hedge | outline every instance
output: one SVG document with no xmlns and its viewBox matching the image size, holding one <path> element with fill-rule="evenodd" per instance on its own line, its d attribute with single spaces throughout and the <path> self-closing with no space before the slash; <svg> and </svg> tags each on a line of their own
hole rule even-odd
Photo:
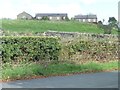
<svg viewBox="0 0 120 90">
<path fill-rule="evenodd" d="M 67 60 L 72 61 L 70 60 L 81 62 L 85 62 L 90 60 L 99 61 L 103 61 L 118 60 L 118 41 L 106 40 L 88 40 L 74 39 L 70 41 L 68 40 L 65 42 L 57 38 L 53 37 L 46 37 L 26 36 L 27 37 L 23 36 L 14 37 L 8 36 L 10 37 L 4 36 L 5 37 L 1 37 L 2 43 L 2 59 L 3 63 L 8 62 L 14 61 L 12 62 L 20 61 L 24 61 L 22 60 L 29 61 L 56 61 L 60 60 L 63 61 Z"/>
<path fill-rule="evenodd" d="M 29 61 L 33 61 L 48 60 L 53 60 L 55 61 L 59 59 L 59 54 L 61 47 L 59 43 L 59 39 L 58 38 L 48 37 L 39 37 L 31 36 L 27 37 L 23 36 L 24 37 L 20 36 L 13 37 L 9 36 L 11 37 L 3 36 L 5 37 L 0 37 L 0 38 L 2 41 L 2 59 L 3 63 L 14 61 L 15 62 L 26 60 Z"/>
<path fill-rule="evenodd" d="M 69 60 L 81 62 L 85 62 L 90 60 L 97 61 L 101 61 L 101 62 L 105 61 L 118 60 L 118 42 L 114 41 L 104 41 L 106 40 L 102 41 L 104 40 L 100 41 L 96 40 L 97 41 L 91 40 L 74 40 L 76 39 L 69 41 L 62 44 L 63 45 L 62 48 L 63 48 L 62 51 L 63 52 L 61 56 L 63 60 L 66 59 L 66 60 L 68 59 Z"/>
</svg>

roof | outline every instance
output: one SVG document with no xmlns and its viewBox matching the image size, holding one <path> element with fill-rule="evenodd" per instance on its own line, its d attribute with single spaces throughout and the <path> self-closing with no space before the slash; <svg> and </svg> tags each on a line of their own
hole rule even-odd
<svg viewBox="0 0 120 90">
<path fill-rule="evenodd" d="M 67 15 L 67 13 L 38 13 L 38 15 L 37 13 L 35 17 L 40 17 L 47 16 L 51 16 L 58 17 L 56 16 L 66 17 Z"/>
<path fill-rule="evenodd" d="M 73 18 L 78 19 L 96 19 L 97 17 L 97 15 L 77 15 Z"/>
<path fill-rule="evenodd" d="M 24 11 L 23 12 L 17 15 L 17 16 L 22 14 L 26 14 L 32 17 L 33 16 L 28 13 Z"/>
</svg>

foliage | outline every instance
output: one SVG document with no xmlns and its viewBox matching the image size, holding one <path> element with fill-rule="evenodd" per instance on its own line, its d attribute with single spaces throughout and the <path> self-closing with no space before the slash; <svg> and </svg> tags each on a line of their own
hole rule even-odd
<svg viewBox="0 0 120 90">
<path fill-rule="evenodd" d="M 109 41 L 101 40 L 98 39 L 98 42 L 96 39 L 95 41 L 93 40 L 89 41 L 85 40 L 79 40 L 75 42 L 75 40 L 70 41 L 68 45 L 68 43 L 63 43 L 64 50 L 62 52 L 66 53 L 65 57 L 63 54 L 62 57 L 64 59 L 73 60 L 73 62 L 81 63 L 91 60 L 95 61 L 99 61 L 103 62 L 101 61 L 117 60 L 118 56 L 118 42 L 113 41 Z"/>
<path fill-rule="evenodd" d="M 104 30 L 104 34 L 111 34 L 112 32 L 112 28 L 110 24 L 108 25 L 103 25 L 103 22 L 102 21 L 98 21 L 97 27 L 103 29 Z"/>
<path fill-rule="evenodd" d="M 111 27 L 115 27 L 115 26 L 117 22 L 118 21 L 114 18 L 116 17 L 109 17 L 109 21 L 108 19 L 109 24 Z"/>
<path fill-rule="evenodd" d="M 97 23 L 98 28 L 102 28 L 103 26 L 103 25 L 102 21 L 98 21 L 98 25 Z"/>
<path fill-rule="evenodd" d="M 67 15 L 65 18 L 66 21 L 70 21 Z"/>
<path fill-rule="evenodd" d="M 116 27 L 117 23 L 117 19 L 116 21 L 115 17 L 109 17 L 109 18 L 108 22 L 110 27 L 113 28 L 118 28 Z"/>
<path fill-rule="evenodd" d="M 98 21 L 97 27 L 104 30 L 104 34 L 112 34 L 112 32 L 116 31 L 118 34 L 118 32 L 117 19 L 116 21 L 115 17 L 109 17 L 108 23 L 110 24 L 106 25 L 103 25 L 104 20 L 105 22 L 104 18 L 102 23 L 102 21 Z"/>
<path fill-rule="evenodd" d="M 46 16 L 43 16 L 41 20 L 48 20 L 50 19 Z"/>
<path fill-rule="evenodd" d="M 85 72 L 96 72 L 106 70 L 117 69 L 118 67 L 117 58 L 118 60 L 118 42 L 106 39 L 86 40 L 79 38 L 72 39 L 71 41 L 65 42 L 59 42 L 59 38 L 47 37 L 39 37 L 31 36 L 23 37 L 21 36 L 17 37 L 5 36 L 0 38 L 2 42 L 2 48 L 0 48 L 2 51 L 2 61 L 4 62 L 2 65 L 2 76 L 4 80 L 22 79 L 26 78 L 30 78 L 36 76 L 49 76 L 54 75 L 67 74 Z M 63 53 L 66 53 L 69 55 L 66 59 L 61 59 L 67 56 L 67 55 Z M 62 52 L 64 56 L 60 56 Z M 47 62 L 51 62 L 48 64 L 47 66 Z"/>
<path fill-rule="evenodd" d="M 111 34 L 112 32 L 112 27 L 109 25 L 103 25 L 104 33 L 105 34 Z"/>
<path fill-rule="evenodd" d="M 55 60 L 57 61 L 59 57 L 60 45 L 57 38 L 47 37 L 34 37 L 36 36 L 32 37 L 33 36 L 29 37 L 2 37 L 0 38 L 3 42 L 2 43 L 2 60 L 4 63 L 7 62 L 12 62 L 12 61 L 16 62 L 20 62 L 25 60 L 26 61 L 36 61 L 49 60 L 47 61 L 51 60 L 55 61 Z"/>
</svg>

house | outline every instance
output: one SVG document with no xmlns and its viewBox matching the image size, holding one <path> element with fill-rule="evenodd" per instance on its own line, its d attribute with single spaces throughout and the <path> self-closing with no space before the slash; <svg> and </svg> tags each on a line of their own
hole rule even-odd
<svg viewBox="0 0 120 90">
<path fill-rule="evenodd" d="M 23 12 L 17 15 L 17 19 L 21 19 L 30 20 L 34 18 L 29 14 L 24 11 Z"/>
<path fill-rule="evenodd" d="M 46 17 L 50 20 L 54 20 L 52 21 L 57 20 L 59 21 L 60 20 L 65 20 L 67 16 L 67 13 L 39 13 L 35 15 L 35 18 L 39 20 L 44 19 L 42 18 Z"/>
<path fill-rule="evenodd" d="M 97 23 L 97 15 L 89 14 L 91 15 L 78 15 L 74 16 L 74 19 L 79 21 L 82 22 L 88 22 Z"/>
</svg>

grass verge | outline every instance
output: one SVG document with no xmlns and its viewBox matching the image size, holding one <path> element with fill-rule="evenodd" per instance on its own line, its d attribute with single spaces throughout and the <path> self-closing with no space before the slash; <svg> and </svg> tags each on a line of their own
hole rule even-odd
<svg viewBox="0 0 120 90">
<path fill-rule="evenodd" d="M 33 63 L 29 64 L 25 65 L 27 64 L 23 64 L 19 66 L 9 67 L 11 66 L 7 65 L 3 68 L 2 73 L 2 78 L 3 82 L 5 80 L 13 80 L 24 79 L 37 76 L 46 76 L 44 77 L 49 76 L 59 75 L 70 74 L 76 73 L 91 72 L 96 72 L 108 70 L 114 70 L 118 69 L 118 62 L 116 61 L 112 61 L 114 62 L 99 63 L 91 62 L 84 64 L 78 65 L 66 63 L 58 64 L 51 64 L 46 68 L 38 64 Z"/>
</svg>

